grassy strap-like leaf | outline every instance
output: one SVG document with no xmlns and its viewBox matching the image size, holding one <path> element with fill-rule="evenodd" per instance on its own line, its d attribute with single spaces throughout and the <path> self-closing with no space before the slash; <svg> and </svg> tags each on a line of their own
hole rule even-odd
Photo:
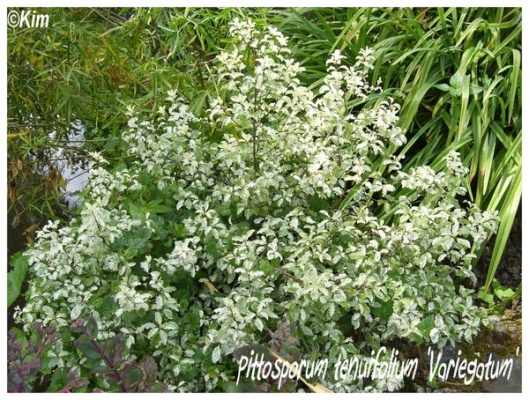
<svg viewBox="0 0 529 400">
<path fill-rule="evenodd" d="M 486 291 L 488 291 L 500 262 L 502 255 L 504 251 L 509 234 L 511 230 L 518 207 L 521 196 L 522 186 L 522 168 L 519 164 L 513 184 L 513 190 L 509 190 L 503 206 L 500 211 L 500 218 L 501 220 L 492 255 L 487 274 L 487 278 L 484 286 Z"/>
</svg>

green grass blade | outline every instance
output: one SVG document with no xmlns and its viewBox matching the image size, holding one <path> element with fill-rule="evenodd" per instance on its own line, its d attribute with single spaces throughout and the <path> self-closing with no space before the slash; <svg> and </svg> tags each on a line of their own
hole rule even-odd
<svg viewBox="0 0 529 400">
<path fill-rule="evenodd" d="M 501 220 L 496 238 L 492 256 L 488 269 L 486 281 L 484 287 L 486 293 L 490 287 L 499 264 L 507 242 L 508 237 L 512 227 L 516 214 L 521 196 L 522 188 L 522 169 L 520 164 L 517 169 L 513 185 L 513 190 L 510 191 L 503 206 L 500 211 L 500 218 Z"/>
<path fill-rule="evenodd" d="M 511 122 L 516 99 L 519 95 L 518 90 L 519 86 L 518 83 L 521 70 L 520 68 L 521 62 L 521 54 L 519 50 L 514 49 L 512 50 L 513 58 L 513 67 L 510 78 L 510 87 L 511 89 L 509 94 L 508 109 L 508 123 L 510 124 Z"/>
<path fill-rule="evenodd" d="M 463 83 L 461 99 L 459 119 L 456 141 L 459 141 L 462 135 L 462 133 L 467 127 L 470 116 L 467 112 L 470 93 L 470 76 L 466 75 L 463 79 Z"/>
<path fill-rule="evenodd" d="M 478 159 L 479 169 L 478 168 L 477 184 L 476 203 L 480 208 L 484 208 L 481 200 L 486 196 L 489 184 L 491 173 L 493 170 L 494 157 L 496 144 L 496 137 L 492 134 L 484 136 Z"/>
</svg>

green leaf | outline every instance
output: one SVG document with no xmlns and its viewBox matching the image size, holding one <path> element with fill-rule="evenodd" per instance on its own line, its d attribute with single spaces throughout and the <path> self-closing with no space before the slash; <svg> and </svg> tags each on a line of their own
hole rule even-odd
<svg viewBox="0 0 529 400">
<path fill-rule="evenodd" d="M 478 298 L 479 298 L 485 302 L 490 305 L 494 304 L 494 297 L 492 293 L 486 291 L 484 287 L 481 287 L 478 293 Z"/>
<path fill-rule="evenodd" d="M 501 285 L 499 281 L 495 278 L 492 283 L 492 286 L 494 290 L 494 294 L 501 300 L 511 298 L 515 295 L 515 291 L 507 287 Z"/>
<path fill-rule="evenodd" d="M 162 382 L 157 382 L 151 386 L 148 391 L 152 393 L 164 393 L 168 391 L 168 389 L 166 385 Z"/>
<path fill-rule="evenodd" d="M 146 211 L 150 213 L 151 215 L 152 216 L 158 214 L 164 214 L 172 211 L 173 209 L 167 206 L 162 204 L 164 200 L 157 199 L 149 202 L 145 207 Z"/>
<path fill-rule="evenodd" d="M 393 301 L 390 300 L 385 302 L 381 302 L 381 306 L 379 307 L 371 307 L 371 312 L 376 316 L 384 320 L 387 320 L 393 313 Z"/>
<path fill-rule="evenodd" d="M 113 297 L 105 297 L 102 301 L 100 305 L 96 308 L 96 310 L 101 316 L 106 317 L 115 314 L 116 311 L 119 307 L 118 303 L 117 303 Z"/>
<path fill-rule="evenodd" d="M 93 340 L 97 338 L 98 334 L 98 325 L 96 320 L 92 315 L 85 324 L 86 334 L 89 338 Z"/>
<path fill-rule="evenodd" d="M 54 372 L 51 379 L 51 383 L 46 392 L 50 393 L 57 392 L 67 386 L 68 382 L 67 371 L 63 369 L 59 369 Z"/>
<path fill-rule="evenodd" d="M 97 350 L 95 346 L 89 338 L 85 336 L 81 336 L 79 339 L 74 341 L 74 345 L 85 355 L 89 358 L 94 360 L 97 359 L 101 358 L 101 355 Z"/>
<path fill-rule="evenodd" d="M 446 91 L 445 92 L 449 91 L 450 87 L 448 84 L 440 84 L 432 86 L 442 91 Z"/>
<path fill-rule="evenodd" d="M 122 360 L 122 354 L 124 350 L 125 346 L 125 341 L 122 335 L 114 335 L 111 339 L 107 340 L 104 347 L 105 347 L 104 353 L 107 358 L 111 361 L 113 365 L 117 366 L 117 365 L 121 364 Z"/>
<path fill-rule="evenodd" d="M 26 335 L 21 329 L 14 327 L 10 328 L 10 332 L 15 333 L 16 337 L 15 341 L 21 345 L 21 354 L 23 357 L 26 353 L 28 339 Z"/>
<path fill-rule="evenodd" d="M 474 83 L 471 83 L 470 88 L 470 93 L 471 95 L 475 95 L 481 93 L 484 89 L 485 88 Z"/>
<path fill-rule="evenodd" d="M 73 320 L 77 320 L 81 314 L 82 311 L 84 307 L 84 305 L 80 304 L 72 308 L 70 312 L 70 318 Z"/>
<path fill-rule="evenodd" d="M 273 268 L 268 259 L 265 258 L 259 261 L 259 270 L 260 270 L 265 273 L 265 276 L 272 276 L 275 272 L 276 270 Z"/>
<path fill-rule="evenodd" d="M 322 210 L 327 210 L 329 209 L 329 205 L 328 201 L 324 199 L 317 196 L 310 196 L 308 200 L 309 202 L 310 209 L 313 211 L 318 212 Z"/>
<path fill-rule="evenodd" d="M 418 325 L 419 330 L 420 330 L 424 337 L 428 337 L 429 336 L 431 331 L 435 326 L 435 322 L 434 317 L 430 315 L 421 321 Z"/>
<path fill-rule="evenodd" d="M 11 260 L 11 264 L 14 268 L 8 273 L 7 282 L 8 290 L 7 288 L 8 299 L 7 304 L 9 308 L 13 304 L 20 294 L 22 286 L 25 280 L 29 267 L 28 263 L 27 258 L 23 256 L 22 252 L 18 252 L 13 255 Z"/>
<path fill-rule="evenodd" d="M 95 373 L 99 375 L 110 375 L 114 373 L 114 370 L 110 368 L 105 365 L 101 365 L 94 368 L 91 368 L 92 373 Z"/>
<path fill-rule="evenodd" d="M 133 388 L 139 384 L 143 378 L 144 374 L 142 370 L 136 364 L 131 364 L 126 367 L 122 374 L 122 381 L 124 385 L 128 388 Z"/>
<path fill-rule="evenodd" d="M 154 384 L 157 378 L 158 370 L 157 365 L 153 357 L 150 356 L 146 356 L 139 362 L 138 367 L 143 370 L 146 379 L 147 379 L 149 386 L 150 386 Z"/>
<path fill-rule="evenodd" d="M 463 86 L 464 77 L 459 70 L 450 78 L 450 79 L 449 83 L 452 88 L 457 89 L 461 89 Z"/>
</svg>

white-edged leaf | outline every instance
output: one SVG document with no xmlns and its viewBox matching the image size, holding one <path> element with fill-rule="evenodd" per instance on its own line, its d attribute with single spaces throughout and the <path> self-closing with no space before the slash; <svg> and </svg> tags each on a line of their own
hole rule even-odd
<svg viewBox="0 0 529 400">
<path fill-rule="evenodd" d="M 213 363 L 217 363 L 220 361 L 221 357 L 222 354 L 221 349 L 218 345 L 213 351 L 212 356 L 212 361 Z"/>
</svg>

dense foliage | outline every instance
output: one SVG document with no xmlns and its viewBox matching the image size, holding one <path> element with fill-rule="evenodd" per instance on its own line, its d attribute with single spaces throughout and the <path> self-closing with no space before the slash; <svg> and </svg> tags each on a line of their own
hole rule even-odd
<svg viewBox="0 0 529 400">
<path fill-rule="evenodd" d="M 489 288 L 502 256 L 521 197 L 521 8 L 322 8 L 282 9 L 192 8 L 156 9 L 36 8 L 32 12 L 48 15 L 53 29 L 8 29 L 8 178 L 9 222 L 20 230 L 30 242 L 35 231 L 48 218 L 67 218 L 68 212 L 60 196 L 66 184 L 57 163 L 56 148 L 62 149 L 63 163 L 75 165 L 85 162 L 89 150 L 103 151 L 110 162 L 123 156 L 121 132 L 127 123 L 121 108 L 131 101 L 155 113 L 168 87 L 178 88 L 194 114 L 202 115 L 216 95 L 209 79 L 211 64 L 221 44 L 229 41 L 227 22 L 237 16 L 249 15 L 254 21 L 267 22 L 291 37 L 292 56 L 306 68 L 299 78 L 312 89 L 320 86 L 326 73 L 325 59 L 337 48 L 345 55 L 344 64 L 350 65 L 361 47 L 373 47 L 375 58 L 370 84 L 380 81 L 384 96 L 391 95 L 402 107 L 398 123 L 409 140 L 398 152 L 407 156 L 402 165 L 404 170 L 428 164 L 437 171 L 443 168 L 443 159 L 450 150 L 457 150 L 470 172 L 464 183 L 470 197 L 482 210 L 499 211 L 501 219 L 485 287 Z M 85 128 L 84 146 L 80 148 L 67 137 L 78 120 Z M 370 94 L 371 101 L 377 101 L 381 93 Z M 16 233 L 10 233 L 10 240 L 20 240 Z"/>
<path fill-rule="evenodd" d="M 8 121 L 8 195 L 10 220 L 14 226 L 21 225 L 22 230 L 32 227 L 26 236 L 30 239 L 36 227 L 41 227 L 47 219 L 67 218 L 68 211 L 61 197 L 66 185 L 57 162 L 56 149 L 63 149 L 65 165 L 76 166 L 86 163 L 88 153 L 93 150 L 105 151 L 110 158 L 123 156 L 121 148 L 121 133 L 127 121 L 122 111 L 124 105 L 132 101 L 153 112 L 159 107 L 158 101 L 169 87 L 178 87 L 190 102 L 193 110 L 198 113 L 206 106 L 208 89 L 199 78 L 208 71 L 204 66 L 217 50 L 217 44 L 227 33 L 227 21 L 242 12 L 237 9 L 157 9 L 37 8 L 30 11 L 49 16 L 50 29 L 27 29 L 11 28 L 7 37 L 8 55 L 7 59 Z M 82 147 L 69 139 L 78 124 L 83 125 L 85 134 Z M 29 8 L 11 8 L 10 11 L 21 12 Z"/>
<path fill-rule="evenodd" d="M 292 37 L 294 56 L 302 61 L 307 70 L 304 76 L 305 82 L 317 86 L 325 73 L 324 56 L 339 48 L 350 60 L 361 47 L 371 46 L 376 59 L 370 82 L 380 82 L 385 94 L 393 97 L 402 106 L 399 124 L 409 139 L 407 145 L 398 152 L 408 156 L 403 165 L 404 170 L 426 164 L 437 169 L 448 151 L 457 150 L 469 171 L 467 183 L 468 194 L 481 209 L 491 211 L 498 210 L 501 218 L 483 292 L 489 288 L 499 265 L 512 225 L 520 204 L 522 185 L 522 97 L 521 56 L 522 14 L 520 8 L 483 7 L 469 8 L 456 7 L 446 8 L 425 7 L 421 8 L 318 8 L 290 9 L 280 13 L 274 21 L 282 32 Z"/>
<path fill-rule="evenodd" d="M 472 290 L 465 285 L 475 279 L 472 267 L 475 252 L 495 228 L 496 216 L 461 200 L 466 193 L 464 181 L 468 171 L 454 150 L 445 155 L 440 173 L 424 164 L 404 172 L 398 151 L 407 141 L 398 125 L 399 106 L 389 97 L 368 104 L 369 96 L 382 90 L 368 79 L 374 60 L 372 49 L 360 49 L 352 66 L 345 66 L 340 50 L 329 57 L 323 83 L 315 93 L 298 79 L 304 68 L 291 57 L 288 41 L 274 26 L 260 31 L 252 20 L 235 20 L 230 26 L 231 44 L 217 55 L 208 79 L 216 91 L 204 116 L 193 113 L 179 91 L 171 89 L 155 115 L 130 105 L 128 125 L 123 134 L 128 156 L 110 164 L 101 153 L 91 153 L 90 179 L 77 215 L 66 225 L 53 220 L 37 233 L 36 243 L 25 252 L 30 276 L 25 308 L 16 314 L 28 330 L 37 321 L 56 328 L 60 337 L 45 355 L 44 369 L 67 368 L 86 378 L 96 365 L 72 344 L 71 322 L 92 316 L 98 325 L 97 339 L 106 340 L 121 334 L 125 342 L 124 361 L 153 356 L 159 377 L 171 390 L 220 391 L 224 382 L 236 380 L 237 366 L 230 355 L 242 346 L 268 342 L 270 333 L 289 322 L 303 358 L 365 357 L 391 339 L 399 338 L 439 345 L 472 338 L 488 319 L 486 311 L 473 304 Z M 335 391 L 394 390 L 402 383 L 396 380 L 335 382 L 330 375 L 320 383 Z M 360 112 L 353 112 L 349 101 L 365 105 Z M 104 390 L 104 381 L 95 381 Z"/>
</svg>

